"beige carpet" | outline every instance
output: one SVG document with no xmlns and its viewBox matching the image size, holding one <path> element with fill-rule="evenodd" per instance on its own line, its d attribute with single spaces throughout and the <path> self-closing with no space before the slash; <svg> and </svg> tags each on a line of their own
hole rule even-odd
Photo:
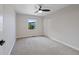
<svg viewBox="0 0 79 59">
<path fill-rule="evenodd" d="M 79 51 L 77 51 L 64 45 L 57 42 L 49 39 L 45 37 L 31 37 L 29 38 L 17 39 L 17 40 L 13 49 L 11 53 L 13 55 L 74 55 L 72 54 L 77 55 L 79 54 Z"/>
</svg>

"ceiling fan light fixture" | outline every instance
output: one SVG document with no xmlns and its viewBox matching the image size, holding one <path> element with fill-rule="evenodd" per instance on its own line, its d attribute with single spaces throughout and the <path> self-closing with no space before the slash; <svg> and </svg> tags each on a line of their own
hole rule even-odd
<svg viewBox="0 0 79 59">
<path fill-rule="evenodd" d="M 38 13 L 42 13 L 44 11 L 40 10 L 39 9 Z"/>
</svg>

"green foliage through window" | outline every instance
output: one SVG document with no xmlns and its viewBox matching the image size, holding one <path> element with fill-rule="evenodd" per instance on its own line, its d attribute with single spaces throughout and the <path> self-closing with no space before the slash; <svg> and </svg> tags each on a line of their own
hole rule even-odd
<svg viewBox="0 0 79 59">
<path fill-rule="evenodd" d="M 28 29 L 35 29 L 35 22 L 29 22 L 28 27 Z"/>
<path fill-rule="evenodd" d="M 32 29 L 30 30 L 35 29 L 36 25 L 36 20 L 34 19 L 28 19 L 28 29 Z"/>
</svg>

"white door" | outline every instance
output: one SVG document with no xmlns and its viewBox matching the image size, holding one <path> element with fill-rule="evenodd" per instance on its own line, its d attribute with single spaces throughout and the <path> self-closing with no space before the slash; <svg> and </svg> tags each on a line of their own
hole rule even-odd
<svg viewBox="0 0 79 59">
<path fill-rule="evenodd" d="M 4 39 L 3 38 L 3 5 L 0 4 L 0 40 Z M 0 45 L 0 54 L 3 54 L 3 46 Z"/>
</svg>

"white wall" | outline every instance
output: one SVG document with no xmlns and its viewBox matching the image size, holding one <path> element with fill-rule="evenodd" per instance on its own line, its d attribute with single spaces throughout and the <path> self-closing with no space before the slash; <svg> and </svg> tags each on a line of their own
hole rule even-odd
<svg viewBox="0 0 79 59">
<path fill-rule="evenodd" d="M 2 6 L 4 7 L 3 11 L 4 9 L 4 19 L 3 17 L 4 21 L 3 23 L 5 24 L 3 24 L 4 26 L 3 30 L 5 31 L 3 31 L 4 37 L 3 39 L 5 40 L 4 48 L 3 51 L 4 49 L 4 54 L 10 54 L 10 53 L 15 42 L 16 37 L 16 33 L 15 29 L 16 31 L 15 27 L 16 23 L 15 22 L 15 14 L 14 7 L 10 5 L 6 5 Z"/>
<path fill-rule="evenodd" d="M 16 29 L 17 31 L 16 32 L 17 38 L 25 37 L 32 36 L 43 35 L 43 19 L 39 17 L 28 15 L 21 14 L 17 14 L 16 17 Z M 29 30 L 28 28 L 28 24 L 27 20 L 31 18 L 32 19 L 36 19 L 36 28 L 32 30 Z"/>
<path fill-rule="evenodd" d="M 4 39 L 3 38 L 3 5 L 0 5 L 0 40 Z M 3 54 L 3 46 L 0 46 L 0 55 Z"/>
<path fill-rule="evenodd" d="M 69 5 L 71 6 L 62 9 L 56 12 L 56 13 L 49 16 L 46 16 L 44 20 L 44 31 L 45 35 L 46 35 L 50 38 L 56 40 L 65 44 L 71 47 L 79 50 L 79 5 Z"/>
</svg>

